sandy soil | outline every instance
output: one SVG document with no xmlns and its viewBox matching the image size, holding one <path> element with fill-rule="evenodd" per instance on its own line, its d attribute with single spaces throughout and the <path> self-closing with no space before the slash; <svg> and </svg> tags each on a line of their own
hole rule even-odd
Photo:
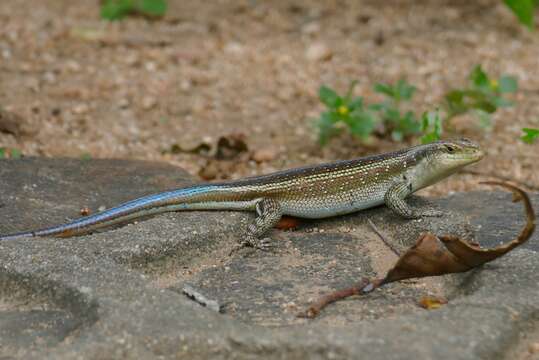
<svg viewBox="0 0 539 360">
<path fill-rule="evenodd" d="M 487 149 L 488 157 L 472 169 L 477 172 L 512 178 L 539 189 L 539 173 L 534 165 L 539 159 L 539 145 L 525 145 L 518 140 L 521 126 L 539 126 L 539 32 L 532 33 L 521 27 L 500 1 L 271 1 L 171 1 L 166 17 L 155 22 L 135 17 L 111 24 L 100 20 L 96 1 L 40 0 L 12 0 L 0 2 L 0 106 L 6 111 L 19 117 L 21 126 L 17 135 L 0 133 L 0 146 L 19 149 L 25 155 L 109 158 L 132 158 L 165 161 L 182 166 L 195 175 L 201 173 L 207 178 L 235 178 L 306 164 L 390 150 L 408 145 L 377 139 L 367 146 L 342 135 L 322 150 L 317 144 L 311 120 L 323 109 L 317 98 L 318 86 L 327 84 L 343 92 L 352 79 L 360 80 L 356 93 L 371 102 L 380 99 L 371 90 L 375 82 L 393 82 L 403 76 L 419 88 L 413 104 L 418 112 L 433 108 L 449 88 L 463 86 L 472 67 L 479 62 L 492 75 L 513 74 L 519 78 L 520 92 L 515 96 L 516 106 L 496 113 L 492 130 L 484 132 L 466 118 L 457 120 L 458 135 L 475 139 Z M 212 161 L 207 156 L 170 150 L 192 148 L 203 142 L 214 144 L 217 138 L 230 134 L 243 134 L 250 151 L 232 160 Z M 477 187 L 476 181 L 487 177 L 463 173 L 431 189 L 427 193 L 438 195 Z"/>
</svg>

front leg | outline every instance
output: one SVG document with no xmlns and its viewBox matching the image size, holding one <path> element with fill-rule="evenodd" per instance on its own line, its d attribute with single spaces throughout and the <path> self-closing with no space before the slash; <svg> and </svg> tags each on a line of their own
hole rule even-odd
<svg viewBox="0 0 539 360">
<path fill-rule="evenodd" d="M 401 216 L 408 219 L 415 219 L 423 217 L 432 216 L 440 216 L 444 213 L 434 210 L 429 210 L 421 211 L 411 208 L 404 200 L 412 191 L 408 182 L 403 181 L 396 184 L 391 187 L 386 193 L 384 197 L 384 201 L 386 205 L 395 212 Z"/>
<path fill-rule="evenodd" d="M 257 202 L 255 207 L 257 215 L 253 223 L 248 226 L 246 231 L 245 238 L 242 242 L 242 246 L 248 246 L 263 250 L 267 250 L 271 247 L 270 238 L 261 238 L 278 223 L 282 216 L 282 210 L 280 205 L 276 200 L 264 198 Z"/>
</svg>

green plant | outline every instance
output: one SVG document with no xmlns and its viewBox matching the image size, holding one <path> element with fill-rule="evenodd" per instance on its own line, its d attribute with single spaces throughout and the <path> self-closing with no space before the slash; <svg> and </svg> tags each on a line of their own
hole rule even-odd
<svg viewBox="0 0 539 360">
<path fill-rule="evenodd" d="M 84 161 L 88 161 L 92 159 L 92 157 L 90 153 L 85 153 L 87 152 L 80 154 L 80 159 Z"/>
<path fill-rule="evenodd" d="M 334 136 L 342 129 L 342 125 L 347 126 L 350 132 L 354 135 L 364 139 L 368 137 L 373 130 L 376 123 L 376 119 L 371 111 L 364 106 L 362 97 L 352 97 L 353 90 L 357 82 L 355 81 L 350 84 L 347 93 L 343 96 L 338 95 L 334 90 L 324 85 L 319 88 L 319 99 L 327 106 L 327 111 L 324 111 L 316 123 L 318 129 L 319 141 L 321 145 L 325 145 L 330 137 Z"/>
<path fill-rule="evenodd" d="M 347 93 L 343 96 L 338 95 L 334 90 L 324 85 L 319 88 L 319 98 L 327 106 L 327 111 L 323 112 L 316 123 L 318 130 L 320 144 L 325 145 L 329 139 L 343 129 L 347 127 L 352 134 L 364 140 L 372 133 L 378 124 L 383 124 L 384 133 L 390 134 L 395 141 L 401 141 L 407 136 L 417 134 L 420 130 L 420 124 L 415 115 L 412 111 L 401 111 L 402 102 L 411 100 L 416 88 L 401 78 L 395 85 L 378 83 L 373 89 L 386 97 L 382 103 L 365 104 L 363 97 L 353 97 L 352 93 L 357 81 L 352 82 L 349 87 Z"/>
<path fill-rule="evenodd" d="M 490 78 L 480 65 L 476 65 L 469 76 L 470 85 L 466 88 L 450 90 L 444 97 L 445 103 L 445 120 L 448 124 L 453 117 L 470 112 L 472 112 L 480 119 L 480 124 L 484 127 L 490 126 L 490 114 L 494 113 L 498 108 L 512 106 L 512 102 L 504 97 L 505 94 L 517 92 L 518 86 L 517 80 L 515 77 L 504 75 L 497 79 Z"/>
<path fill-rule="evenodd" d="M 484 71 L 480 65 L 476 65 L 469 75 L 469 86 L 461 89 L 453 89 L 446 93 L 440 110 L 425 112 L 419 120 L 413 111 L 405 109 L 404 103 L 411 100 L 416 90 L 414 86 L 401 79 L 394 84 L 377 83 L 374 87 L 374 91 L 384 96 L 384 101 L 366 105 L 362 97 L 352 97 L 352 93 L 357 82 L 352 82 L 345 96 L 340 96 L 332 89 L 324 85 L 319 88 L 319 98 L 327 107 L 316 122 L 318 130 L 320 144 L 325 145 L 331 137 L 335 135 L 344 128 L 362 139 L 366 139 L 375 129 L 378 134 L 391 136 L 394 141 L 402 141 L 405 137 L 422 135 L 421 139 L 423 143 L 439 140 L 444 127 L 450 127 L 452 118 L 462 114 L 471 113 L 476 116 L 481 127 L 488 128 L 491 122 L 491 114 L 501 108 L 514 105 L 506 96 L 508 94 L 515 93 L 518 89 L 518 81 L 514 76 L 503 75 L 498 78 L 492 78 Z"/>
<path fill-rule="evenodd" d="M 525 143 L 532 144 L 538 139 L 539 139 L 539 129 L 535 128 L 524 128 L 521 130 L 525 133 L 523 134 L 525 135 L 521 136 L 521 140 L 525 142 Z"/>
<path fill-rule="evenodd" d="M 421 129 L 423 133 L 421 140 L 422 144 L 424 144 L 440 140 L 442 132 L 442 120 L 439 114 L 438 110 L 434 111 L 424 112 L 422 116 Z"/>
<path fill-rule="evenodd" d="M 0 159 L 10 158 L 15 159 L 17 159 L 21 157 L 22 155 L 21 151 L 18 149 L 12 148 L 0 147 Z"/>
<path fill-rule="evenodd" d="M 534 29 L 534 15 L 535 9 L 539 4 L 539 0 L 504 0 L 504 2 L 509 9 L 516 15 L 520 22 L 525 25 L 530 29 Z"/>
<path fill-rule="evenodd" d="M 410 101 L 416 91 L 415 87 L 407 83 L 404 79 L 400 79 L 395 85 L 378 83 L 374 87 L 374 91 L 384 95 L 386 99 L 383 103 L 370 105 L 370 109 L 378 111 L 379 120 L 383 123 L 386 128 L 386 132 L 391 133 L 391 137 L 396 141 L 402 141 L 407 136 L 417 134 L 420 130 L 420 124 L 415 115 L 411 110 L 405 112 L 401 109 L 403 101 Z"/>
<path fill-rule="evenodd" d="M 102 0 L 101 5 L 101 18 L 112 21 L 121 19 L 130 14 L 135 14 L 152 17 L 156 17 L 163 16 L 167 9 L 167 4 L 166 0 Z"/>
</svg>

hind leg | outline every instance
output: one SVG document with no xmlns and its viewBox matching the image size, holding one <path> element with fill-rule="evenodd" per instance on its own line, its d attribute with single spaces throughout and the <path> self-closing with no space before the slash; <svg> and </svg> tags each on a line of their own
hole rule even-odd
<svg viewBox="0 0 539 360">
<path fill-rule="evenodd" d="M 266 251 L 272 248 L 271 239 L 262 237 L 278 223 L 282 216 L 282 210 L 280 205 L 276 200 L 264 198 L 256 203 L 256 213 L 257 215 L 253 223 L 250 224 L 247 228 L 245 236 L 241 244 L 243 246 L 247 246 L 252 247 Z"/>
</svg>

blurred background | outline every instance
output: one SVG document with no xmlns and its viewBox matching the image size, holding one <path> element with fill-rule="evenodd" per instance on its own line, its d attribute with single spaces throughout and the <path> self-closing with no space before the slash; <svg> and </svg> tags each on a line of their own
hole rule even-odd
<svg viewBox="0 0 539 360">
<path fill-rule="evenodd" d="M 378 153 L 443 138 L 468 137 L 482 144 L 488 155 L 480 164 L 424 192 L 434 195 L 476 188 L 479 180 L 494 178 L 510 179 L 535 191 L 539 190 L 539 174 L 536 167 L 539 157 L 539 108 L 539 35 L 532 22 L 538 1 L 481 0 L 477 1 L 280 1 L 232 0 L 210 1 L 168 0 L 13 0 L 0 2 L 0 157 L 7 158 L 30 156 L 93 158 L 126 158 L 168 162 L 182 167 L 204 180 L 231 179 L 297 166 Z"/>
</svg>

